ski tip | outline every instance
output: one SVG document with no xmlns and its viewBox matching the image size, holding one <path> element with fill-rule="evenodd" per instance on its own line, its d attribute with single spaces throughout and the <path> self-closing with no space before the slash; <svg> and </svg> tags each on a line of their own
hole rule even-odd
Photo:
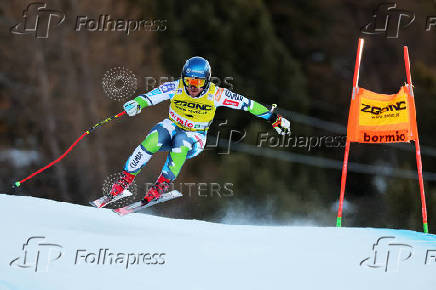
<svg viewBox="0 0 436 290">
<path fill-rule="evenodd" d="M 123 192 L 123 197 L 128 197 L 133 196 L 133 193 L 127 189 L 126 188 Z"/>
<path fill-rule="evenodd" d="M 96 199 L 98 200 L 90 201 L 89 204 L 96 208 L 101 208 L 105 206 L 106 206 L 107 202 L 106 204 L 103 200 L 103 203 L 100 199 Z"/>
<path fill-rule="evenodd" d="M 120 216 L 123 216 L 129 213 L 129 212 L 122 209 L 122 208 L 119 208 L 111 210 L 116 213 Z"/>
<path fill-rule="evenodd" d="M 179 197 L 183 196 L 183 194 L 177 190 L 173 190 L 168 193 L 169 194 L 174 197 Z"/>
<path fill-rule="evenodd" d="M 18 180 L 17 183 L 16 181 L 12 187 L 13 188 L 18 188 L 21 184 Z"/>
<path fill-rule="evenodd" d="M 128 214 L 133 213 L 146 208 L 162 202 L 164 202 L 183 196 L 179 191 L 175 190 L 165 193 L 157 200 L 152 200 L 151 202 L 147 203 L 144 204 L 142 201 L 138 201 L 124 207 L 113 209 L 112 211 L 120 216 L 124 216 Z"/>
<path fill-rule="evenodd" d="M 110 203 L 116 200 L 112 199 L 112 201 L 110 198 L 106 196 L 102 196 L 102 197 L 93 201 L 91 201 L 88 203 L 97 208 L 102 208 L 109 204 Z"/>
</svg>

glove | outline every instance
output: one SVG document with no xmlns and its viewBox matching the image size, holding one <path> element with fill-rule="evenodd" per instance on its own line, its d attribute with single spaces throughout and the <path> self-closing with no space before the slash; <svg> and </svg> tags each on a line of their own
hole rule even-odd
<svg viewBox="0 0 436 290">
<path fill-rule="evenodd" d="M 271 109 L 270 111 L 272 114 L 269 120 L 272 122 L 272 127 L 276 130 L 278 134 L 283 135 L 288 135 L 291 133 L 290 130 L 290 122 L 286 119 L 280 115 L 273 111 L 277 108 L 277 104 L 273 104 Z"/>
<path fill-rule="evenodd" d="M 126 102 L 123 106 L 124 109 L 129 116 L 132 117 L 141 112 L 141 108 L 138 102 L 134 100 L 129 100 L 131 101 Z"/>
<path fill-rule="evenodd" d="M 281 116 L 282 115 L 276 114 L 277 117 L 275 122 L 273 122 L 272 127 L 276 130 L 278 134 L 283 135 L 288 135 L 291 133 L 290 130 L 290 122 L 286 119 Z"/>
</svg>

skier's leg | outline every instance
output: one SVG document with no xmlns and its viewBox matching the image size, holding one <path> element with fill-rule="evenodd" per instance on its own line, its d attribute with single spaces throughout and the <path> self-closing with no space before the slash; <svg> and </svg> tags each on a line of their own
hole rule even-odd
<svg viewBox="0 0 436 290">
<path fill-rule="evenodd" d="M 150 202 L 151 200 L 159 198 L 161 194 L 168 192 L 170 187 L 170 183 L 176 178 L 187 157 L 187 154 L 190 150 L 192 144 L 184 144 L 178 148 L 172 148 L 167 157 L 165 164 L 161 173 L 154 185 L 148 190 L 144 197 L 145 202 Z"/>
<path fill-rule="evenodd" d="M 166 178 L 172 181 L 175 180 L 179 173 L 186 160 L 194 157 L 200 154 L 203 150 L 205 145 L 206 139 L 206 134 L 202 132 L 192 132 L 180 130 L 180 131 L 176 133 L 172 141 L 172 145 L 173 145 L 162 170 L 162 175 Z"/>
<path fill-rule="evenodd" d="M 125 164 L 122 177 L 113 185 L 110 193 L 113 197 L 119 194 L 132 183 L 135 177 L 146 164 L 154 153 L 166 147 L 169 147 L 173 133 L 174 127 L 172 127 L 168 124 L 169 120 L 165 119 L 165 120 L 155 125 L 150 131 L 144 140 L 134 151 Z"/>
<path fill-rule="evenodd" d="M 205 133 L 191 132 L 187 132 L 176 127 L 176 132 L 172 140 L 172 147 L 169 153 L 161 173 L 154 186 L 151 187 L 147 192 L 144 199 L 147 203 L 154 199 L 159 198 L 161 194 L 168 192 L 170 187 L 170 183 L 176 178 L 186 160 L 198 155 L 203 150 L 206 139 Z"/>
<path fill-rule="evenodd" d="M 128 159 L 125 164 L 124 169 L 127 172 L 136 176 L 140 171 L 147 163 L 150 159 L 152 155 L 165 147 L 169 147 L 175 126 L 171 126 L 171 121 L 165 118 L 165 120 L 157 124 L 151 129 L 149 133 L 140 145 L 135 149 L 133 153 Z"/>
</svg>

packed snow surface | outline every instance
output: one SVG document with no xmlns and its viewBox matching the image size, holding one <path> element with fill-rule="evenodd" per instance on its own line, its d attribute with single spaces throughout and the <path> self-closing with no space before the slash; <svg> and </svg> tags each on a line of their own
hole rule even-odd
<svg viewBox="0 0 436 290">
<path fill-rule="evenodd" d="M 0 194 L 1 245 L 0 252 L 0 289 L 40 290 L 81 289 L 154 289 L 202 289 L 364 289 L 435 289 L 436 275 L 436 236 L 412 231 L 367 228 L 304 227 L 282 226 L 231 225 L 192 220 L 172 219 L 150 215 L 146 212 L 120 217 L 108 209 L 101 209 L 37 198 Z"/>
</svg>

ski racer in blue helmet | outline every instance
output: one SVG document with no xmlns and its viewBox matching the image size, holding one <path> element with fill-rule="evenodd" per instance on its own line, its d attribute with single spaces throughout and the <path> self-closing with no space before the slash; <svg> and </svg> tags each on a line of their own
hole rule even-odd
<svg viewBox="0 0 436 290">
<path fill-rule="evenodd" d="M 290 122 L 276 112 L 276 105 L 264 105 L 252 99 L 218 86 L 211 81 L 211 67 L 208 61 L 202 57 L 197 56 L 187 59 L 183 67 L 180 79 L 162 84 L 151 91 L 143 93 L 124 104 L 124 109 L 130 117 L 137 115 L 144 109 L 165 101 L 169 101 L 169 116 L 155 125 L 126 161 L 122 177 L 112 186 L 109 198 L 117 199 L 122 197 L 126 193 L 125 189 L 129 186 L 155 153 L 161 151 L 168 151 L 167 159 L 155 184 L 144 194 L 143 203 L 147 203 L 153 200 L 157 200 L 170 189 L 170 185 L 179 174 L 186 160 L 197 157 L 204 149 L 206 142 L 208 129 L 213 121 L 216 110 L 223 107 L 248 112 L 257 117 L 268 121 L 279 134 L 290 134 Z"/>
<path fill-rule="evenodd" d="M 204 92 L 206 91 L 209 85 L 211 76 L 211 68 L 208 61 L 202 57 L 196 56 L 191 58 L 186 61 L 183 67 L 181 76 L 182 78 L 183 84 L 187 92 L 190 96 L 195 98 L 200 96 Z"/>
</svg>

